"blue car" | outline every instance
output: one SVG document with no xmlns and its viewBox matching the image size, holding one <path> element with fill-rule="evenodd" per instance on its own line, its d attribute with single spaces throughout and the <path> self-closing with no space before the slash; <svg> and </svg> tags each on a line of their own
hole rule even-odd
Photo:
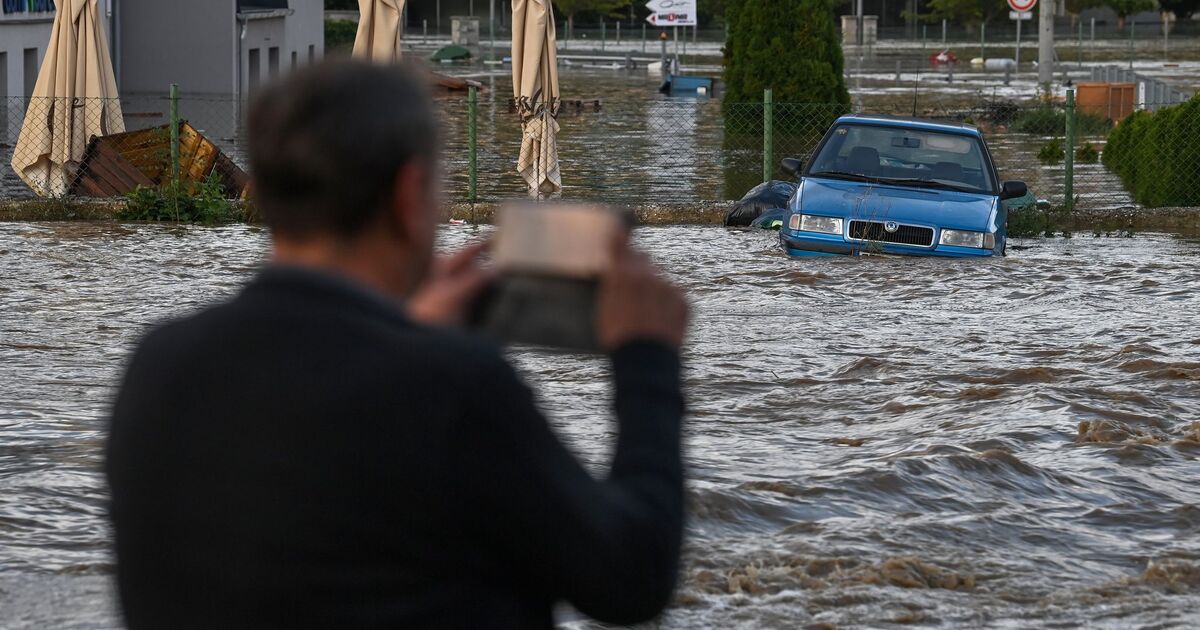
<svg viewBox="0 0 1200 630">
<path fill-rule="evenodd" d="M 796 192 L 789 201 L 785 223 L 780 230 L 781 245 L 790 256 L 881 254 L 924 256 L 977 257 L 1005 254 L 1007 201 L 1029 198 L 1025 183 L 1016 181 L 1001 182 L 981 132 L 973 126 L 906 118 L 855 115 L 838 118 L 825 135 L 808 164 L 792 157 L 783 161 L 784 170 L 801 178 Z"/>
</svg>

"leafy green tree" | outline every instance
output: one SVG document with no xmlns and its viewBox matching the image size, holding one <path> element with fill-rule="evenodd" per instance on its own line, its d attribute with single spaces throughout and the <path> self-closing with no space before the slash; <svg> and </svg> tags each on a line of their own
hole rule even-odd
<svg viewBox="0 0 1200 630">
<path fill-rule="evenodd" d="M 630 0 L 553 0 L 557 15 L 564 16 L 567 20 L 568 30 L 573 29 L 575 15 L 582 13 L 596 13 L 603 17 L 621 17 L 626 14 L 617 10 L 630 5 Z"/>
<path fill-rule="evenodd" d="M 1177 19 L 1187 19 L 1196 13 L 1200 8 L 1200 0 L 1159 0 L 1159 5 L 1163 11 L 1173 13 Z"/>
<path fill-rule="evenodd" d="M 1103 5 L 1109 7 L 1117 14 L 1118 20 L 1118 29 L 1124 29 L 1127 17 L 1144 11 L 1149 11 L 1154 9 L 1158 6 L 1156 0 L 1103 0 Z"/>
<path fill-rule="evenodd" d="M 944 19 L 953 24 L 961 24 L 973 32 L 982 24 L 989 23 L 994 19 L 1002 15 L 1006 15 L 1010 9 L 1006 0 L 930 0 L 926 5 L 928 12 L 915 15 L 907 11 L 902 13 L 906 17 L 914 17 L 926 22 L 939 22 Z"/>
<path fill-rule="evenodd" d="M 774 101 L 781 103 L 810 103 L 849 104 L 849 96 L 843 75 L 844 59 L 830 3 L 826 0 L 725 0 L 725 12 L 729 33 L 724 52 L 726 92 L 724 98 L 727 114 L 731 105 L 761 101 L 764 89 L 772 88 Z"/>
<path fill-rule="evenodd" d="M 1103 0 L 1066 0 L 1065 4 L 1068 15 L 1077 16 L 1085 10 L 1098 7 L 1103 5 Z"/>
</svg>

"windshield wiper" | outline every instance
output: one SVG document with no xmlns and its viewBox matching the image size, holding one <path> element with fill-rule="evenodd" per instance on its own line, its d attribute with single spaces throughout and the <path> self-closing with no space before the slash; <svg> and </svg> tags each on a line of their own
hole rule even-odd
<svg viewBox="0 0 1200 630">
<path fill-rule="evenodd" d="M 879 178 L 862 174 L 842 171 L 821 171 L 808 174 L 812 177 L 828 177 L 832 178 L 845 179 L 875 183 L 879 181 Z"/>
<path fill-rule="evenodd" d="M 922 187 L 938 188 L 963 192 L 976 193 L 984 192 L 977 188 L 964 185 L 957 184 L 943 180 L 939 180 L 924 178 L 890 178 L 882 177 L 877 179 L 882 183 Z"/>
</svg>

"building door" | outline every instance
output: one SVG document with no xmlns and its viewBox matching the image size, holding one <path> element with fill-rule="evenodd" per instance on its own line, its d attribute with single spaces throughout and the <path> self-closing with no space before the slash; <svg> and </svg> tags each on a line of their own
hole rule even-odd
<svg viewBox="0 0 1200 630">
<path fill-rule="evenodd" d="M 260 79 L 260 48 L 253 48 L 248 51 L 248 87 L 251 94 L 259 87 Z"/>
<path fill-rule="evenodd" d="M 268 57 L 269 77 L 272 81 L 278 78 L 279 74 L 280 55 L 280 51 L 279 47 L 270 47 L 268 51 Z"/>
<path fill-rule="evenodd" d="M 28 98 L 32 96 L 36 84 L 39 66 L 38 61 L 38 48 L 30 48 L 24 50 L 23 69 L 23 76 L 24 96 Z"/>
</svg>

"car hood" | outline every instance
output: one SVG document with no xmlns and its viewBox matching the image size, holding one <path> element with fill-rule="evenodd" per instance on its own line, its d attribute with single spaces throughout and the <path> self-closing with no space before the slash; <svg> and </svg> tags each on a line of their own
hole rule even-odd
<svg viewBox="0 0 1200 630">
<path fill-rule="evenodd" d="M 992 226 L 997 197 L 992 195 L 933 189 L 920 189 L 837 180 L 805 178 L 792 202 L 792 210 L 821 215 L 878 220 L 884 219 L 953 228 L 988 231 Z"/>
</svg>

